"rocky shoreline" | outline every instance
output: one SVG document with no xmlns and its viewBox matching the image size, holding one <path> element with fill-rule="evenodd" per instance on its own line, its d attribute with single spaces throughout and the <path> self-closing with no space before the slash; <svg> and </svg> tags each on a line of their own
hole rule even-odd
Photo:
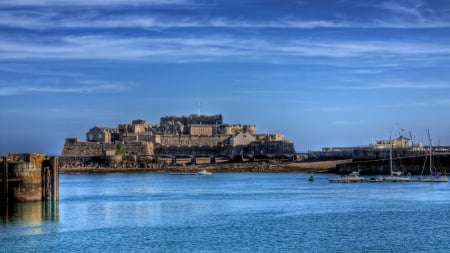
<svg viewBox="0 0 450 253">
<path fill-rule="evenodd" d="M 271 161 L 248 162 L 232 163 L 201 164 L 195 165 L 176 166 L 172 165 L 165 165 L 153 168 L 140 168 L 136 167 L 128 168 L 87 167 L 69 168 L 61 168 L 59 173 L 66 174 L 78 174 L 101 173 L 125 173 L 148 172 L 168 173 L 173 172 L 197 172 L 201 170 L 206 170 L 213 173 L 228 172 L 243 172 L 288 173 L 294 172 L 315 173 L 334 173 L 336 170 L 336 165 L 349 162 L 349 160 L 339 160 L 335 161 L 307 162 L 293 162 Z"/>
</svg>

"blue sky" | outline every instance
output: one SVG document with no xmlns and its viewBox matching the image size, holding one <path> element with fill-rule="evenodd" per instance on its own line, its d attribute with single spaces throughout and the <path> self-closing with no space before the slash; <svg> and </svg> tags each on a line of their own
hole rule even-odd
<svg viewBox="0 0 450 253">
<path fill-rule="evenodd" d="M 197 114 L 200 110 L 202 114 L 222 114 L 226 123 L 256 124 L 259 133 L 282 133 L 295 144 L 297 151 L 316 150 L 324 146 L 349 146 L 370 144 L 375 138 L 388 138 L 404 128 L 416 141 L 426 143 L 426 132 L 429 127 L 435 144 L 450 145 L 450 2 L 413 0 L 359 1 L 337 0 L 332 1 L 206 0 L 1 0 L 0 5 L 0 152 L 41 152 L 60 155 L 65 137 L 78 137 L 84 141 L 87 130 L 94 126 L 112 127 L 141 118 L 156 124 L 161 116 Z"/>
</svg>

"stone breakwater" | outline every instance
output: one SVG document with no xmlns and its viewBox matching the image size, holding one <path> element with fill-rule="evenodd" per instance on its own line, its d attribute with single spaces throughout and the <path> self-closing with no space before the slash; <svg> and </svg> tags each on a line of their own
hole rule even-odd
<svg viewBox="0 0 450 253">
<path fill-rule="evenodd" d="M 383 159 L 370 160 L 362 161 L 353 159 L 353 162 L 337 164 L 336 169 L 336 173 L 341 174 L 347 174 L 353 171 L 360 171 L 361 174 L 384 175 L 390 174 L 390 161 L 388 157 Z M 393 169 L 395 171 L 400 171 L 417 175 L 424 173 L 429 173 L 429 156 L 425 155 L 417 155 L 406 157 L 396 157 L 392 159 Z M 450 154 L 435 154 L 433 157 L 433 165 L 436 169 L 435 170 L 439 172 L 450 172 Z"/>
<path fill-rule="evenodd" d="M 188 165 L 175 165 L 161 164 L 157 166 L 144 168 L 140 167 L 118 167 L 116 168 L 96 166 L 92 167 L 81 167 L 71 168 L 69 167 L 61 168 L 61 173 L 71 174 L 88 173 L 107 173 L 142 172 L 197 172 L 204 169 L 213 173 L 228 172 L 254 172 L 277 173 L 299 172 L 312 173 L 328 173 L 335 172 L 337 164 L 349 162 L 351 160 L 340 160 L 336 161 L 314 162 L 293 162 L 271 161 L 248 162 L 236 163 L 222 163 L 210 164 Z"/>
</svg>

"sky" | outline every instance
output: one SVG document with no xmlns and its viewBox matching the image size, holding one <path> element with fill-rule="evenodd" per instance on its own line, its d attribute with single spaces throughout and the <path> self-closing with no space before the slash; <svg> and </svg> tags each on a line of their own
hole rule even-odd
<svg viewBox="0 0 450 253">
<path fill-rule="evenodd" d="M 199 114 L 222 114 L 226 123 L 255 124 L 259 133 L 281 133 L 293 143 L 297 151 L 318 150 L 325 146 L 358 146 L 371 144 L 376 138 L 385 139 L 402 134 L 428 145 L 427 128 L 435 144 L 450 145 L 450 0 L 382 0 L 378 1 L 340 0 L 321 1 L 313 0 L 31 0 L 1 0 L 0 5 L 0 153 L 29 152 L 61 154 L 65 138 L 79 138 L 84 142 L 86 133 L 93 126 L 112 127 L 138 119 L 145 119 L 149 123 L 158 123 L 161 116 Z"/>
</svg>

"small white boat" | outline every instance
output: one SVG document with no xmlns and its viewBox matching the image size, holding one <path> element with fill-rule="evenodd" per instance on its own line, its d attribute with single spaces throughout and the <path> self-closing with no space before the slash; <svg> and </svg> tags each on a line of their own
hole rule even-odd
<svg viewBox="0 0 450 253">
<path fill-rule="evenodd" d="M 341 176 L 337 176 L 334 178 L 330 178 L 329 181 L 331 183 L 348 183 L 357 182 L 361 182 L 365 180 L 365 178 L 360 176 L 359 173 L 359 171 L 355 171 L 353 172 L 352 172 L 348 175 Z"/>
<path fill-rule="evenodd" d="M 202 170 L 198 172 L 197 171 L 196 175 L 211 175 L 212 173 L 213 172 L 209 172 L 205 170 Z"/>
</svg>

